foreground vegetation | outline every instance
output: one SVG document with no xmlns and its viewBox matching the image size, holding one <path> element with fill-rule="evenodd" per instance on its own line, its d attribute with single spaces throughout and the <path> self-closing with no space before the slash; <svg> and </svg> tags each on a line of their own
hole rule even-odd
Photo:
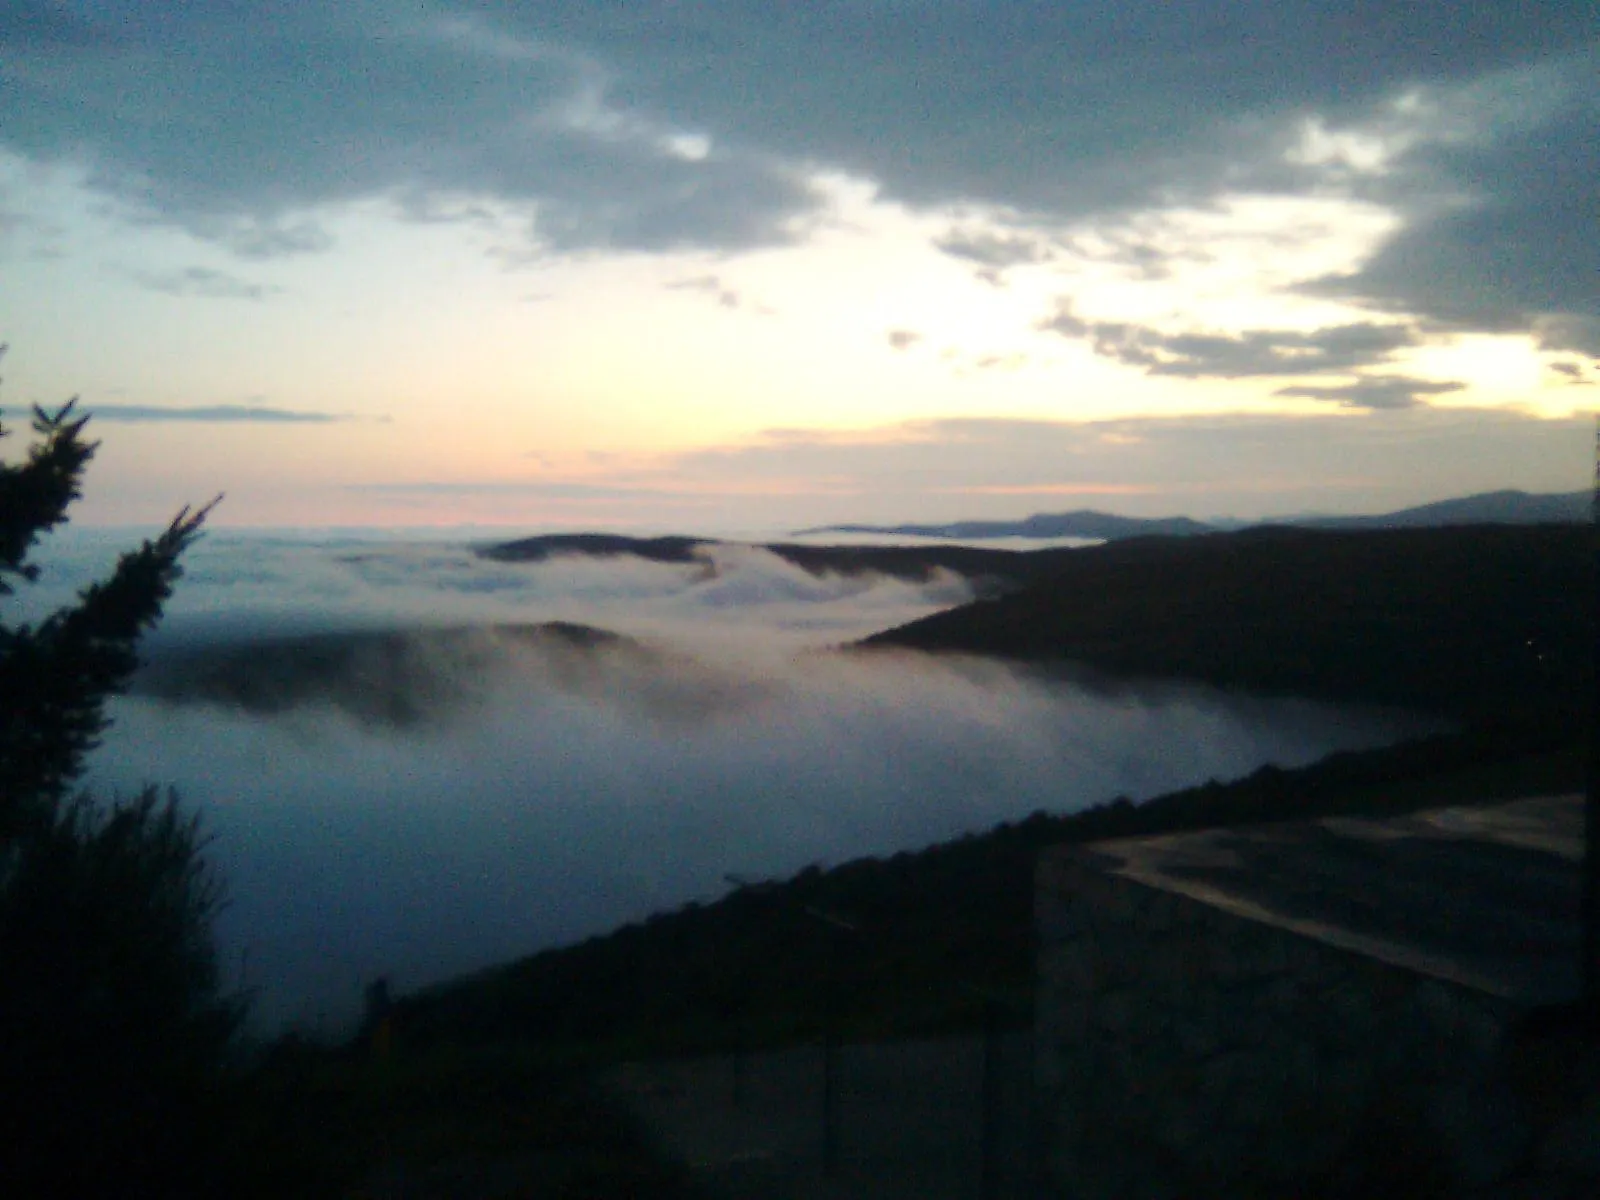
<svg viewBox="0 0 1600 1200">
<path fill-rule="evenodd" d="M 78 788 L 86 756 L 106 727 L 105 701 L 130 683 L 141 633 L 156 622 L 179 574 L 179 558 L 200 531 L 207 510 L 180 513 L 165 533 L 122 557 L 110 576 L 37 625 L 0 623 L 0 1063 L 0 1192 L 9 1197 L 340 1197 L 367 1194 L 505 1194 L 593 1198 L 684 1195 L 682 1172 L 654 1160 L 630 1125 L 543 1057 L 449 1051 L 389 1056 L 369 1031 L 350 1048 L 314 1047 L 292 1038 L 261 1049 L 239 1037 L 247 1000 L 222 991 L 211 922 L 224 900 L 223 883 L 209 870 L 199 819 L 153 787 L 130 799 L 97 797 Z M 40 537 L 64 522 L 95 449 L 69 404 L 54 415 L 35 410 L 35 442 L 21 464 L 0 463 L 0 601 L 39 576 L 29 556 Z"/>
</svg>

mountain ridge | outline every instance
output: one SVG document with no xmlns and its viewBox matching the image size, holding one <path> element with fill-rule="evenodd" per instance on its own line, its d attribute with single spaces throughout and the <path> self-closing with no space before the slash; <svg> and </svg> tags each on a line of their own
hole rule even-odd
<svg viewBox="0 0 1600 1200">
<path fill-rule="evenodd" d="M 1016 521 L 968 520 L 939 524 L 911 524 L 889 525 L 849 524 L 821 526 L 798 531 L 792 536 L 813 536 L 832 533 L 967 539 L 1083 537 L 1109 541 L 1138 536 L 1190 536 L 1264 525 L 1337 529 L 1412 528 L 1462 524 L 1509 524 L 1576 523 L 1589 519 L 1592 496 L 1588 490 L 1568 493 L 1529 493 L 1511 488 L 1439 501 L 1379 514 L 1345 516 L 1308 514 L 1250 522 L 1202 521 L 1188 517 L 1134 518 L 1088 509 L 1053 514 L 1036 513 Z"/>
</svg>

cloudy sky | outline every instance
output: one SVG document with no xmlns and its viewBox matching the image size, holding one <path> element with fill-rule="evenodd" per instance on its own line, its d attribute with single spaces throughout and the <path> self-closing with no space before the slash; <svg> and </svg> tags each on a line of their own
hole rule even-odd
<svg viewBox="0 0 1600 1200">
<path fill-rule="evenodd" d="M 1600 41 L 1591 0 L 1488 4 L 1311 0 L 1005 2 L 969 0 L 547 0 L 420 3 L 413 0 L 0 0 L 0 322 L 9 428 L 27 405 L 81 396 L 104 443 L 79 519 L 107 524 L 158 521 L 181 503 L 228 491 L 221 524 L 481 524 L 709 531 L 859 520 L 1001 517 L 1078 507 L 1198 515 L 1377 510 L 1495 487 L 1572 490 L 1588 482 L 1600 361 Z"/>
</svg>

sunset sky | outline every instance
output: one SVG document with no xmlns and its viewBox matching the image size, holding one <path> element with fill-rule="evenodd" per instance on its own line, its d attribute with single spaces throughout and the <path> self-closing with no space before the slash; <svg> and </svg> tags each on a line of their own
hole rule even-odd
<svg viewBox="0 0 1600 1200">
<path fill-rule="evenodd" d="M 1575 490 L 1590 480 L 1600 353 L 1600 42 L 1593 2 L 1462 3 L 879 0 L 409 3 L 405 0 L 0 0 L 0 336 L 7 457 L 23 451 L 27 406 L 80 397 L 103 444 L 77 519 L 96 524 L 147 523 L 226 490 L 217 523 L 239 525 L 479 525 L 705 532 L 861 521 L 1007 517 L 1086 506 L 1139 515 L 1376 511 L 1488 489 Z"/>
</svg>

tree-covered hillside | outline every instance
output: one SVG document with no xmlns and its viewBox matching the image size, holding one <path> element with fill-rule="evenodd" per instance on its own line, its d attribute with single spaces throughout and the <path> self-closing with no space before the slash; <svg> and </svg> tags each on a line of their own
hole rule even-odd
<svg viewBox="0 0 1600 1200">
<path fill-rule="evenodd" d="M 1036 662 L 1075 662 L 1116 676 L 1183 678 L 1260 692 L 1409 706 L 1479 722 L 1562 720 L 1587 693 L 1593 665 L 1591 531 L 1584 526 L 1474 527 L 1346 532 L 1264 528 L 1208 537 L 1139 539 L 1080 550 L 1060 560 L 1056 572 L 1004 597 L 962 606 L 868 638 L 863 645 L 993 655 Z"/>
</svg>

